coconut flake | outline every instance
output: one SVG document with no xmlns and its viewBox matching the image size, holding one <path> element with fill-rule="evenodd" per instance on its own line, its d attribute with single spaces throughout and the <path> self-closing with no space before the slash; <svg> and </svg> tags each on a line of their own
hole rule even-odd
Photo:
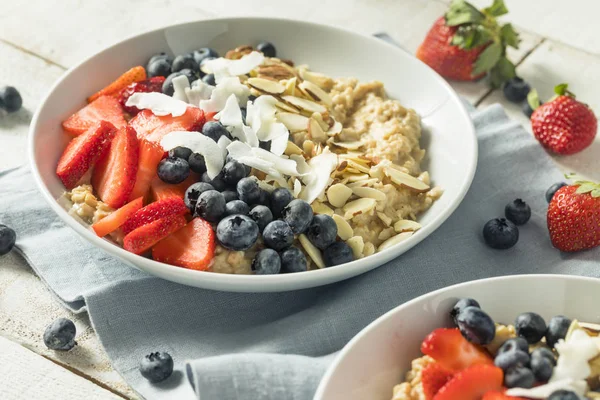
<svg viewBox="0 0 600 400">
<path fill-rule="evenodd" d="M 298 171 L 298 175 L 301 176 L 305 176 L 311 173 L 311 168 L 303 156 L 294 154 L 290 156 L 290 159 L 296 162 L 297 166 L 296 169 Z"/>
<path fill-rule="evenodd" d="M 230 156 L 235 159 L 238 159 L 242 157 L 252 157 L 252 148 L 247 144 L 240 141 L 233 141 L 227 148 Z"/>
<path fill-rule="evenodd" d="M 199 104 L 202 109 L 207 112 L 217 112 L 222 110 L 225 106 L 231 94 L 235 95 L 238 101 L 238 104 L 244 104 L 248 101 L 248 97 L 250 94 L 249 88 L 245 85 L 241 83 L 238 77 L 224 77 L 212 92 L 209 100 L 201 100 Z"/>
<path fill-rule="evenodd" d="M 260 52 L 254 51 L 237 60 L 232 60 L 223 58 L 219 58 L 212 60 L 205 61 L 202 67 L 202 71 L 206 73 L 214 73 L 216 82 L 219 83 L 228 77 L 243 75 L 247 74 L 251 71 L 256 68 L 264 62 L 264 55 Z"/>
<path fill-rule="evenodd" d="M 249 146 L 254 147 L 259 147 L 259 140 L 254 130 L 250 127 L 243 125 L 242 128 L 245 135 L 246 140 L 245 141 Z"/>
<path fill-rule="evenodd" d="M 241 126 L 233 126 L 227 127 L 227 129 L 232 137 L 237 139 L 245 143 L 247 142 L 247 139 L 244 130 L 244 126 L 243 125 Z"/>
<path fill-rule="evenodd" d="M 226 158 L 228 153 L 227 149 L 228 145 L 232 143 L 232 141 L 228 138 L 225 136 L 221 136 L 218 141 L 217 144 L 221 149 L 223 153 L 223 157 Z"/>
<path fill-rule="evenodd" d="M 223 125 L 228 126 L 239 126 L 243 125 L 242 113 L 235 95 L 231 94 L 227 100 L 225 105 L 223 109 L 216 115 L 215 114 L 215 119 L 219 120 Z"/>
<path fill-rule="evenodd" d="M 155 115 L 160 116 L 171 115 L 175 117 L 183 115 L 187 111 L 188 103 L 175 99 L 167 95 L 156 92 L 143 93 L 145 92 L 136 92 L 129 97 L 126 103 L 126 107 L 136 107 L 139 109 L 150 109 Z"/>
<path fill-rule="evenodd" d="M 535 399 L 546 399 L 553 393 L 558 390 L 565 390 L 572 391 L 582 396 L 586 393 L 588 388 L 585 380 L 575 380 L 568 378 L 564 379 L 527 389 L 523 388 L 514 388 L 506 390 L 506 395 L 513 397 L 523 397 Z"/>
<path fill-rule="evenodd" d="M 311 168 L 311 172 L 302 178 L 303 181 L 306 185 L 300 194 L 300 198 L 306 201 L 310 204 L 318 197 L 324 193 L 330 178 L 331 173 L 336 169 L 338 160 L 336 155 L 332 153 L 322 153 L 309 160 L 308 164 Z"/>
<path fill-rule="evenodd" d="M 188 99 L 188 103 L 199 106 L 201 100 L 209 100 L 211 96 L 212 92 L 216 87 L 205 83 L 201 80 L 197 80 L 191 83 L 191 88 L 185 90 Z"/>
<path fill-rule="evenodd" d="M 560 356 L 557 359 L 557 364 L 551 377 L 550 382 L 566 379 L 581 380 L 588 378 L 591 373 L 591 369 L 589 365 L 588 361 L 598 355 L 600 351 L 597 346 L 593 338 L 588 335 L 583 329 L 576 329 L 571 335 L 566 342 L 564 339 L 559 340 L 555 347 Z"/>
<path fill-rule="evenodd" d="M 287 135 L 285 136 L 284 135 L 271 139 L 271 143 L 270 150 L 273 154 L 280 156 L 283 155 L 287 147 L 288 140 L 288 136 Z"/>
<path fill-rule="evenodd" d="M 299 195 L 302 189 L 302 187 L 300 181 L 297 179 L 294 180 L 293 189 L 293 194 L 296 199 Z"/>
<path fill-rule="evenodd" d="M 279 122 L 275 122 L 274 119 L 269 121 L 263 120 L 261 127 L 260 133 L 257 132 L 259 139 L 264 141 L 271 140 L 278 137 L 283 136 L 287 139 L 289 136 L 289 132 L 285 125 Z"/>
<path fill-rule="evenodd" d="M 186 89 L 190 89 L 190 84 L 186 75 L 180 75 L 172 79 L 173 89 L 174 89 L 173 98 L 181 101 L 188 102 L 188 98 L 186 94 Z"/>
<path fill-rule="evenodd" d="M 214 179 L 220 172 L 224 164 L 225 157 L 221 148 L 214 140 L 198 132 L 180 131 L 173 131 L 164 136 L 160 143 L 164 150 L 167 151 L 179 146 L 186 147 L 191 150 L 204 156 L 209 178 Z"/>
<path fill-rule="evenodd" d="M 258 97 L 252 104 L 248 103 L 246 121 L 258 135 L 259 139 L 264 140 L 262 136 L 270 131 L 270 127 L 263 128 L 263 124 L 267 123 L 267 124 L 275 121 L 275 113 L 278 109 L 274 106 L 278 101 L 272 96 L 263 95 Z"/>
</svg>

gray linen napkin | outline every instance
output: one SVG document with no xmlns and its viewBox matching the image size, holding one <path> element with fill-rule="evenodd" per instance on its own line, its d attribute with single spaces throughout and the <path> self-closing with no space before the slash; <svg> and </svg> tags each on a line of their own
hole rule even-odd
<svg viewBox="0 0 600 400">
<path fill-rule="evenodd" d="M 321 376 L 335 353 L 372 320 L 405 301 L 438 288 L 464 281 L 500 275 L 531 273 L 559 273 L 599 277 L 599 249 L 565 255 L 552 247 L 546 230 L 544 191 L 553 183 L 562 179 L 562 175 L 532 136 L 516 123 L 508 119 L 501 106 L 495 105 L 481 111 L 471 111 L 479 140 L 480 160 L 473 184 L 463 203 L 439 229 L 412 250 L 384 266 L 356 278 L 323 287 L 292 292 L 267 294 L 226 293 L 198 289 L 164 281 L 128 267 L 85 242 L 62 223 L 47 206 L 35 187 L 29 171 L 23 167 L 0 173 L 0 222 L 16 228 L 19 247 L 32 267 L 65 305 L 75 311 L 87 310 L 93 325 L 114 366 L 137 392 L 149 399 L 226 399 L 306 400 L 312 397 Z M 504 251 L 492 250 L 482 243 L 481 230 L 485 221 L 502 214 L 505 203 L 518 197 L 525 199 L 532 206 L 532 220 L 521 228 L 521 239 L 514 248 Z M 138 372 L 138 361 L 146 354 L 155 350 L 167 351 L 174 357 L 176 372 L 166 381 L 157 385 L 148 384 Z"/>
</svg>

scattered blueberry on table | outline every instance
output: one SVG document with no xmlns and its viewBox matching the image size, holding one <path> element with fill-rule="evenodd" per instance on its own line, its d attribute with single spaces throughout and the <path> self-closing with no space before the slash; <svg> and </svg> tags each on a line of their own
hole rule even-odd
<svg viewBox="0 0 600 400">
<path fill-rule="evenodd" d="M 489 221 L 484 225 L 483 232 L 483 238 L 488 246 L 495 249 L 507 249 L 513 247 L 518 242 L 519 236 L 519 232 L 517 226 L 512 222 L 503 218 L 496 218 Z"/>
<path fill-rule="evenodd" d="M 47 347 L 52 350 L 67 351 L 72 349 L 77 344 L 75 340 L 76 332 L 75 324 L 70 320 L 66 318 L 58 318 L 47 327 L 43 335 L 44 342 Z"/>
<path fill-rule="evenodd" d="M 5 86 L 0 88 L 0 109 L 2 109 L 9 113 L 18 111 L 22 106 L 22 98 L 20 94 L 17 89 L 11 86 Z"/>
<path fill-rule="evenodd" d="M 554 195 L 559 189 L 565 186 L 567 186 L 567 183 L 563 182 L 557 182 L 549 187 L 546 192 L 545 195 L 546 200 L 549 204 L 554 196 Z"/>
<path fill-rule="evenodd" d="M 16 242 L 16 232 L 11 228 L 5 225 L 0 224 L 0 256 L 7 254 L 11 251 L 14 246 Z"/>
<path fill-rule="evenodd" d="M 503 84 L 502 90 L 505 98 L 509 101 L 515 103 L 519 103 L 525 100 L 527 96 L 531 89 L 530 85 L 521 78 L 519 77 L 514 77 Z"/>
<path fill-rule="evenodd" d="M 173 360 L 169 353 L 165 352 L 154 352 L 145 356 L 141 361 L 139 366 L 139 370 L 142 376 L 152 383 L 157 383 L 163 381 L 172 375 L 174 365 Z"/>
<path fill-rule="evenodd" d="M 507 219 L 517 225 L 522 225 L 528 222 L 531 216 L 531 209 L 529 205 L 521 199 L 517 199 L 512 202 L 508 203 L 505 207 L 505 215 Z"/>
</svg>

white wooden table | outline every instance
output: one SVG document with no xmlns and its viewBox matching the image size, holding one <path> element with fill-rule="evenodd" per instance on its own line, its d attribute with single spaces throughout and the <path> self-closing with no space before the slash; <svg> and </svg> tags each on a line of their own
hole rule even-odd
<svg viewBox="0 0 600 400">
<path fill-rule="evenodd" d="M 185 21 L 222 16 L 265 15 L 291 18 L 337 25 L 368 34 L 385 31 L 410 51 L 414 52 L 433 21 L 444 12 L 450 0 L 306 0 L 300 1 L 266 0 L 152 0 L 138 1 L 116 0 L 28 0 L 25 7 L 23 1 L 1 0 L 0 9 L 0 85 L 8 84 L 19 88 L 24 100 L 24 110 L 0 119 L 0 170 L 26 162 L 26 137 L 30 118 L 45 93 L 66 69 L 85 57 L 125 37 L 158 27 Z M 88 397 L 98 399 L 138 398 L 114 370 L 85 316 L 74 316 L 62 308 L 22 259 L 13 253 L 0 259 L 0 399 L 79 399 Z M 518 65 L 518 73 L 536 87 L 544 99 L 550 97 L 555 84 L 567 81 L 578 97 L 600 113 L 600 31 L 596 18 L 600 13 L 600 2 L 596 0 L 571 0 L 567 4 L 560 0 L 505 0 L 511 12 L 507 17 L 520 31 L 523 39 L 520 50 L 512 52 L 511 57 Z M 77 325 L 79 346 L 73 352 L 58 354 L 45 348 L 41 336 L 46 325 L 59 316 L 71 317 Z M 529 128 L 529 122 L 518 106 L 505 102 L 500 91 L 491 91 L 482 83 L 452 84 L 459 93 L 480 107 L 499 102 L 505 105 L 508 113 Z M 600 179 L 600 137 L 590 148 L 578 155 L 555 159 L 566 171 L 575 171 L 596 180 Z M 471 0 L 480 7 L 492 0 Z"/>
</svg>

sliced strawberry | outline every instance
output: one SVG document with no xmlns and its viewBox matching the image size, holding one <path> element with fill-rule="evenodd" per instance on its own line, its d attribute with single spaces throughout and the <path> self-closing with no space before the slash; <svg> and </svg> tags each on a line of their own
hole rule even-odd
<svg viewBox="0 0 600 400">
<path fill-rule="evenodd" d="M 185 192 L 188 187 L 200 180 L 198 174 L 191 173 L 189 177 L 181 183 L 177 184 L 169 184 L 162 181 L 156 174 L 151 183 L 150 193 L 151 197 L 155 201 L 166 199 L 172 197 L 178 197 L 176 198 L 184 199 Z"/>
<path fill-rule="evenodd" d="M 213 121 L 216 119 L 214 118 L 217 113 L 218 112 L 208 112 L 206 113 L 205 114 L 206 122 Z"/>
<path fill-rule="evenodd" d="M 119 208 L 127 202 L 134 186 L 138 167 L 139 147 L 139 142 L 135 131 L 131 126 L 126 126 L 117 132 L 111 144 L 108 154 L 99 161 L 94 169 L 92 176 L 92 185 L 102 201 L 114 208 Z"/>
<path fill-rule="evenodd" d="M 141 196 L 145 198 L 149 191 L 152 179 L 156 176 L 157 167 L 160 161 L 163 157 L 164 151 L 160 144 L 143 140 L 140 140 L 138 164 L 137 174 L 135 180 L 135 184 L 129 198 L 131 200 Z"/>
<path fill-rule="evenodd" d="M 443 367 L 438 363 L 433 363 L 424 368 L 422 372 L 421 380 L 426 400 L 432 400 L 439 390 L 453 377 L 453 373 Z"/>
<path fill-rule="evenodd" d="M 426 337 L 421 346 L 421 351 L 425 354 L 433 358 L 444 367 L 452 371 L 458 371 L 477 364 L 493 364 L 493 360 L 485 350 L 471 343 L 464 338 L 458 329 L 440 328 L 435 330 Z"/>
<path fill-rule="evenodd" d="M 141 111 L 135 106 L 129 107 L 126 106 L 126 102 L 132 94 L 138 92 L 142 93 L 155 92 L 162 92 L 162 86 L 166 78 L 162 76 L 156 76 L 149 79 L 139 82 L 135 82 L 122 89 L 119 93 L 118 100 L 123 109 L 131 115 L 135 115 Z"/>
<path fill-rule="evenodd" d="M 123 240 L 123 248 L 126 250 L 136 254 L 141 254 L 148 250 L 158 242 L 186 225 L 186 219 L 181 215 L 171 215 L 157 220 L 142 226 L 127 234 Z"/>
<path fill-rule="evenodd" d="M 504 393 L 504 391 L 491 391 L 486 393 L 485 393 L 482 399 L 483 400 L 528 400 L 526 399 L 521 397 L 517 397 L 509 396 Z"/>
<path fill-rule="evenodd" d="M 502 389 L 503 381 L 503 371 L 499 368 L 492 365 L 474 365 L 464 370 L 459 372 L 438 391 L 433 400 L 481 400 L 483 395 L 488 392 Z"/>
<path fill-rule="evenodd" d="M 64 151 L 57 165 L 56 173 L 67 189 L 72 189 L 76 184 L 84 175 L 105 153 L 109 148 L 116 131 L 114 125 L 106 121 L 99 121 L 85 132 L 72 140 L 70 142 Z"/>
<path fill-rule="evenodd" d="M 103 95 L 114 96 L 118 95 L 120 91 L 128 86 L 133 83 L 143 81 L 147 78 L 145 68 L 141 66 L 137 66 L 130 69 L 123 74 L 110 84 L 88 98 L 88 102 L 91 102 Z"/>
<path fill-rule="evenodd" d="M 136 229 L 144 225 L 149 224 L 159 219 L 173 215 L 182 215 L 189 212 L 182 198 L 174 197 L 154 202 L 140 209 L 134 214 L 124 223 L 122 228 L 125 234 L 127 234 Z"/>
<path fill-rule="evenodd" d="M 103 237 L 110 233 L 114 232 L 116 230 L 139 209 L 143 207 L 143 198 L 139 197 L 125 205 L 99 221 L 92 225 L 92 227 L 98 237 Z"/>
<path fill-rule="evenodd" d="M 110 122 L 118 129 L 124 127 L 127 123 L 124 117 L 123 109 L 115 98 L 107 96 L 102 96 L 78 111 L 63 122 L 62 125 L 65 130 L 71 134 L 76 135 L 80 135 L 98 122 L 102 120 Z"/>
<path fill-rule="evenodd" d="M 154 260 L 177 266 L 198 270 L 207 270 L 214 255 L 215 245 L 215 235 L 210 223 L 200 218 L 195 218 L 183 228 L 175 232 L 159 242 L 152 248 L 152 256 Z"/>
<path fill-rule="evenodd" d="M 204 124 L 205 120 L 204 112 L 200 109 L 196 107 L 188 107 L 186 112 L 183 115 L 176 117 L 170 115 L 162 116 L 156 116 L 149 110 L 143 110 L 139 113 L 130 121 L 130 125 L 133 126 L 138 133 L 139 138 L 154 142 L 159 142 L 167 134 L 173 131 L 183 131 L 200 130 Z"/>
</svg>

